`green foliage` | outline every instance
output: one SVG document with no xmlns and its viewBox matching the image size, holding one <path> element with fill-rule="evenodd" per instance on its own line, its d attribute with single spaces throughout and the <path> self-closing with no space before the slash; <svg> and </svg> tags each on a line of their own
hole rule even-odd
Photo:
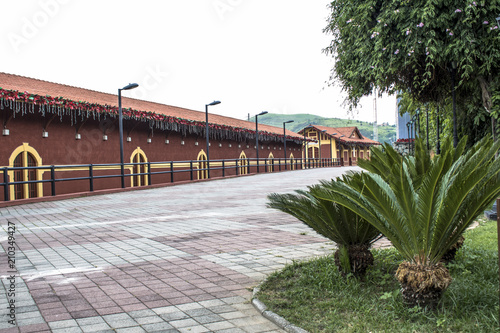
<svg viewBox="0 0 500 333">
<path fill-rule="evenodd" d="M 307 225 L 318 233 L 331 240 L 341 247 L 358 244 L 370 245 L 380 237 L 380 232 L 374 227 L 347 208 L 328 200 L 319 199 L 316 193 L 322 192 L 321 185 L 308 186 L 308 191 L 297 190 L 295 194 L 281 194 L 273 193 L 268 196 L 268 207 L 282 211 L 295 217 Z M 344 176 L 343 181 L 348 184 L 360 181 L 360 174 L 355 174 L 351 176 Z"/>
<path fill-rule="evenodd" d="M 408 308 L 403 304 L 398 284 L 394 277 L 394 272 L 403 258 L 394 248 L 373 251 L 375 258 L 375 264 L 367 273 L 364 280 L 350 279 L 342 279 L 331 256 L 300 263 L 296 262 L 273 274 L 265 281 L 257 297 L 267 305 L 270 310 L 277 313 L 295 325 L 312 332 L 498 332 L 498 254 L 496 244 L 496 222 L 488 222 L 466 233 L 466 244 L 459 252 L 454 264 L 449 266 L 454 282 L 443 295 L 436 311 L 429 311 L 418 307 Z"/>
<path fill-rule="evenodd" d="M 324 181 L 320 190 L 314 194 L 323 200 L 328 200 L 348 207 L 382 232 L 407 261 L 417 264 L 437 264 L 445 252 L 454 245 L 465 230 L 493 201 L 500 193 L 500 159 L 495 159 L 495 154 L 500 146 L 500 142 L 493 143 L 490 138 L 485 138 L 465 152 L 465 140 L 461 140 L 457 148 L 453 148 L 450 139 L 444 141 L 442 153 L 433 157 L 428 156 L 422 140 L 417 141 L 417 157 L 409 156 L 403 158 L 398 162 L 395 158 L 389 172 L 388 164 L 383 162 L 385 157 L 394 155 L 393 149 L 388 145 L 384 146 L 384 153 L 373 156 L 372 160 L 360 165 L 366 168 L 373 164 L 371 171 L 361 174 L 361 181 L 348 184 L 339 179 L 328 182 Z"/>
<path fill-rule="evenodd" d="M 422 102 L 441 101 L 449 95 L 451 70 L 455 72 L 459 91 L 466 92 L 476 91 L 479 84 L 484 97 L 489 97 L 483 102 L 486 108 L 488 100 L 498 98 L 498 87 L 500 63 L 500 33 L 495 20 L 500 12 L 500 0 L 395 0 L 391 1 L 381 0 L 358 1 L 354 0 L 333 0 L 330 4 L 331 13 L 325 32 L 333 36 L 331 43 L 324 51 L 336 60 L 331 80 L 340 84 L 347 93 L 351 105 L 356 105 L 362 96 L 371 94 L 376 86 L 382 92 L 395 93 L 399 91 L 408 92 L 414 100 Z"/>
</svg>

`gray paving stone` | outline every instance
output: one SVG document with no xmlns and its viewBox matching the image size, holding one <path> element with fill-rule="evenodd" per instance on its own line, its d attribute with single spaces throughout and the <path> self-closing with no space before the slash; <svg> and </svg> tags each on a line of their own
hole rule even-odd
<svg viewBox="0 0 500 333">
<path fill-rule="evenodd" d="M 16 223 L 19 241 L 26 245 L 16 252 L 16 264 L 21 273 L 16 282 L 19 323 L 23 326 L 31 324 L 44 324 L 46 318 L 53 332 L 178 332 L 183 331 L 198 332 L 284 332 L 258 313 L 250 303 L 251 294 L 248 290 L 255 286 L 271 272 L 290 262 L 330 253 L 334 245 L 314 233 L 291 216 L 266 208 L 266 194 L 273 192 L 289 192 L 339 175 L 351 168 L 310 169 L 308 170 L 232 178 L 153 189 L 0 208 L 0 223 L 2 227 L 10 220 Z M 7 303 L 7 297 L 0 295 L 0 315 L 4 315 Z"/>
</svg>

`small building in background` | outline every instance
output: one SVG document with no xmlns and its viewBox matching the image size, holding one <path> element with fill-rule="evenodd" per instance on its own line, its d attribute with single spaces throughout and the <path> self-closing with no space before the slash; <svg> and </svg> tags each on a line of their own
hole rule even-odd
<svg viewBox="0 0 500 333">
<path fill-rule="evenodd" d="M 306 161 L 311 160 L 327 160 L 338 163 L 343 166 L 352 165 L 356 165 L 358 159 L 370 159 L 370 147 L 380 145 L 380 143 L 371 139 L 364 137 L 357 127 L 343 127 L 335 128 L 317 125 L 310 125 L 297 132 L 307 139 L 314 140 L 314 142 L 304 142 L 303 157 Z"/>
</svg>

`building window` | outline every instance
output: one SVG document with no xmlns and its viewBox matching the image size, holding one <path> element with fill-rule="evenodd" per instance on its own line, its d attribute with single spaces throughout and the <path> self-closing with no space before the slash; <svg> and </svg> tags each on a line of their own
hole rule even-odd
<svg viewBox="0 0 500 333">
<path fill-rule="evenodd" d="M 130 162 L 134 163 L 131 168 L 131 173 L 136 174 L 136 175 L 131 177 L 131 187 L 138 186 L 143 186 L 148 185 L 147 168 L 147 163 L 148 161 L 145 152 L 141 148 L 137 147 L 131 155 Z M 139 162 L 141 164 L 135 164 Z"/>
<path fill-rule="evenodd" d="M 201 150 L 197 158 L 198 163 L 197 166 L 198 171 L 197 172 L 197 179 L 207 179 L 208 177 L 208 171 L 207 167 L 208 167 L 207 161 L 207 157 L 206 153 L 202 150 Z"/>
<path fill-rule="evenodd" d="M 28 143 L 23 143 L 23 145 L 16 148 L 9 158 L 9 167 L 19 167 L 25 169 L 14 170 L 9 172 L 9 177 L 11 181 L 26 181 L 41 180 L 43 175 L 43 171 L 39 169 L 26 169 L 29 167 L 36 167 L 42 165 L 42 160 L 40 156 L 34 148 L 30 147 Z M 10 193 L 11 198 L 18 199 L 25 199 L 39 197 L 43 196 L 43 183 L 29 183 L 27 184 L 16 184 L 11 186 Z"/>
</svg>

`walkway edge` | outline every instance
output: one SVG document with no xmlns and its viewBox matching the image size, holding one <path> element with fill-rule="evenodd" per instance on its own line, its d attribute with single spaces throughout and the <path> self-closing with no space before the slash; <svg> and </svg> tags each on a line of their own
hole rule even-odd
<svg viewBox="0 0 500 333">
<path fill-rule="evenodd" d="M 282 317 L 275 313 L 271 311 L 267 310 L 267 306 L 256 297 L 257 293 L 260 291 L 260 287 L 258 286 L 253 289 L 252 301 L 251 302 L 255 308 L 261 315 L 269 320 L 279 327 L 290 333 L 310 333 L 303 329 L 292 324 Z"/>
</svg>

